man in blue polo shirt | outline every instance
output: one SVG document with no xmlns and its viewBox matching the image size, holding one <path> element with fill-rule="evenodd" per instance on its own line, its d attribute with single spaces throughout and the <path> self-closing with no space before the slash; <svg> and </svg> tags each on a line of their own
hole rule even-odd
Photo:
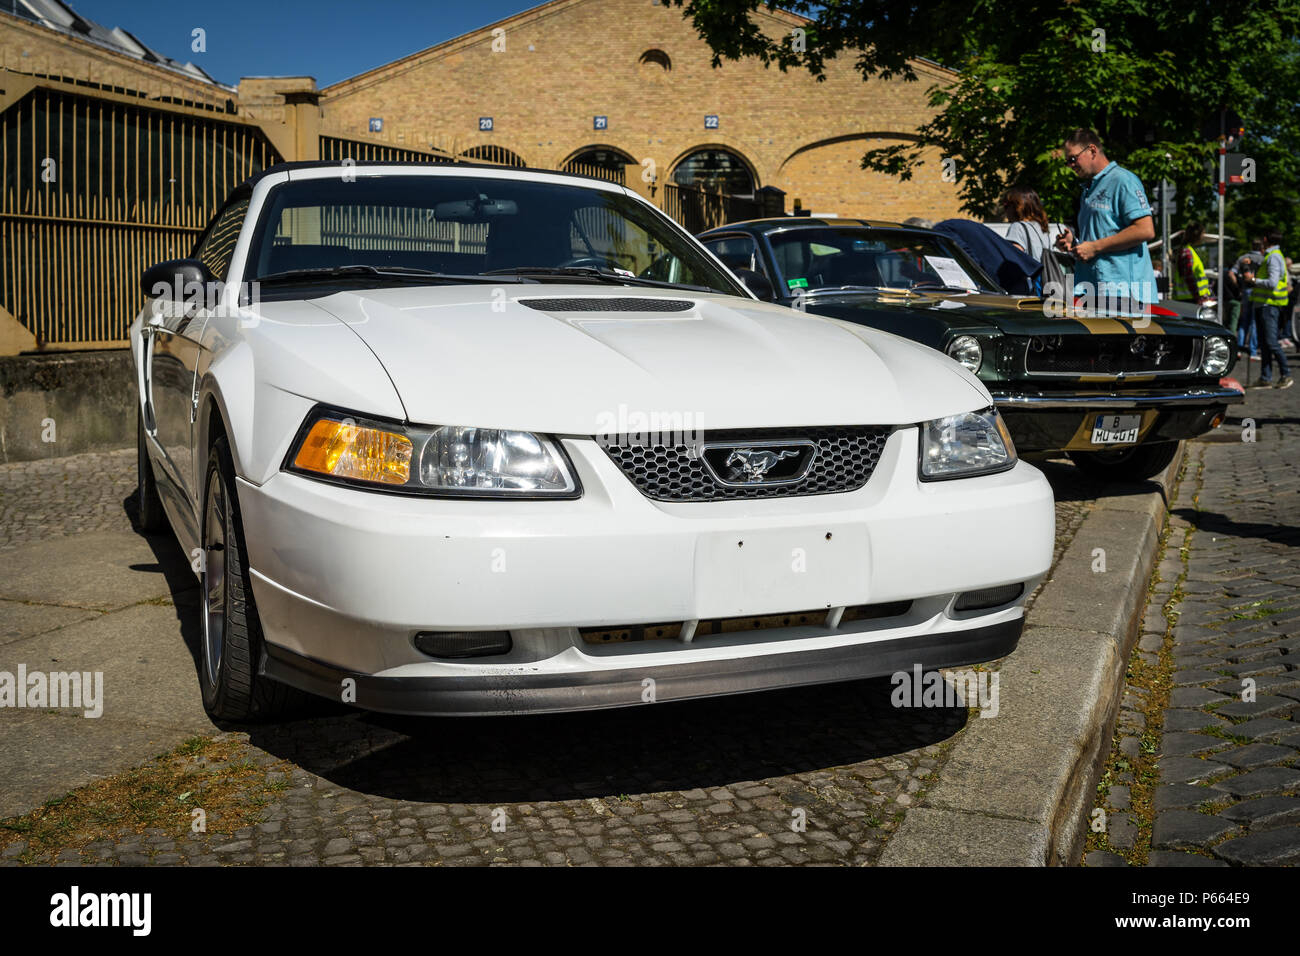
<svg viewBox="0 0 1300 956">
<path fill-rule="evenodd" d="M 1077 294 L 1087 296 L 1087 290 L 1081 284 L 1089 283 L 1099 307 L 1111 300 L 1112 305 L 1124 310 L 1137 309 L 1158 300 L 1154 273 L 1145 244 L 1155 236 L 1152 211 L 1139 178 L 1132 172 L 1107 159 L 1095 131 L 1080 128 L 1071 132 L 1064 142 L 1064 160 L 1085 183 L 1080 200 L 1078 217 L 1079 237 L 1067 228 L 1057 240 L 1057 247 L 1075 256 L 1074 280 Z"/>
</svg>

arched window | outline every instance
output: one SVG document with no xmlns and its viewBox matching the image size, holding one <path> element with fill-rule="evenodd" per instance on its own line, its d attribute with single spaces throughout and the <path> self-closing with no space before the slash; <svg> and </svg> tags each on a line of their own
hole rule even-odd
<svg viewBox="0 0 1300 956">
<path fill-rule="evenodd" d="M 563 167 L 565 171 L 580 173 L 622 183 L 624 179 L 624 165 L 629 164 L 636 164 L 636 160 L 621 150 L 603 146 L 592 146 L 583 148 L 568 159 Z"/>
<path fill-rule="evenodd" d="M 755 178 L 749 165 L 736 153 L 717 147 L 710 147 L 693 152 L 682 159 L 676 166 L 673 173 L 673 181 L 680 186 L 695 186 L 732 195 L 753 196 L 756 184 Z"/>
<path fill-rule="evenodd" d="M 507 148 L 491 144 L 472 147 L 460 153 L 460 158 L 472 161 L 491 163 L 520 168 L 527 165 L 520 156 Z"/>
</svg>

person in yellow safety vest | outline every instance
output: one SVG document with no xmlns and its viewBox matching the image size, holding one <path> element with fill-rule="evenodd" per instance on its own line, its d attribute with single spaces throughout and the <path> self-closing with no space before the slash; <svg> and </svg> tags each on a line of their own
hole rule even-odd
<svg viewBox="0 0 1300 956">
<path fill-rule="evenodd" d="M 1203 224 L 1194 221 L 1185 228 L 1182 238 L 1182 248 L 1171 278 L 1171 299 L 1201 303 L 1211 299 L 1210 285 L 1204 266 L 1194 247 L 1202 241 L 1204 234 Z"/>
<path fill-rule="evenodd" d="M 1273 358 L 1277 361 L 1280 377 L 1277 388 L 1289 388 L 1293 383 L 1286 358 L 1278 344 L 1278 329 L 1280 310 L 1288 300 L 1288 281 L 1285 260 L 1280 250 L 1281 232 L 1275 229 L 1268 234 L 1264 258 L 1257 273 L 1252 271 L 1244 273 L 1251 301 L 1262 354 L 1260 386 L 1271 385 L 1271 369 Z"/>
</svg>

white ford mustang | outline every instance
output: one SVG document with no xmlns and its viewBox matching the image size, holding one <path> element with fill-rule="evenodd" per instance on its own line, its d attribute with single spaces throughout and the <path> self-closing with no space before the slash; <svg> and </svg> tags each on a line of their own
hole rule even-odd
<svg viewBox="0 0 1300 956">
<path fill-rule="evenodd" d="M 898 337 L 761 302 L 686 232 L 623 186 L 563 174 L 462 167 L 306 163 L 274 167 L 235 190 L 188 258 L 153 266 L 143 278 L 148 303 L 129 331 L 139 382 L 139 513 L 145 529 L 172 528 L 203 582 L 201 692 L 213 717 L 240 720 L 274 717 L 291 686 L 376 711 L 416 714 L 505 714 L 613 707 L 867 677 L 999 658 L 1017 645 L 1027 596 L 1050 566 L 1054 526 L 1053 495 L 1039 471 L 1020 461 L 982 383 L 948 357 Z"/>
</svg>

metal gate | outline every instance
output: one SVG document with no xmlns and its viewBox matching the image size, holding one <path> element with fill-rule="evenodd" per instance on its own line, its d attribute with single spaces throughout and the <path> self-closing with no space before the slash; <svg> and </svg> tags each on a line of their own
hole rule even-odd
<svg viewBox="0 0 1300 956">
<path fill-rule="evenodd" d="M 138 282 L 144 269 L 155 262 L 188 255 L 195 240 L 230 191 L 243 180 L 280 159 L 258 127 L 215 110 L 140 102 L 139 98 L 96 91 L 92 96 L 69 83 L 41 82 L 0 114 L 0 168 L 4 172 L 0 201 L 0 303 L 37 337 L 38 345 L 120 345 L 143 299 Z"/>
</svg>

